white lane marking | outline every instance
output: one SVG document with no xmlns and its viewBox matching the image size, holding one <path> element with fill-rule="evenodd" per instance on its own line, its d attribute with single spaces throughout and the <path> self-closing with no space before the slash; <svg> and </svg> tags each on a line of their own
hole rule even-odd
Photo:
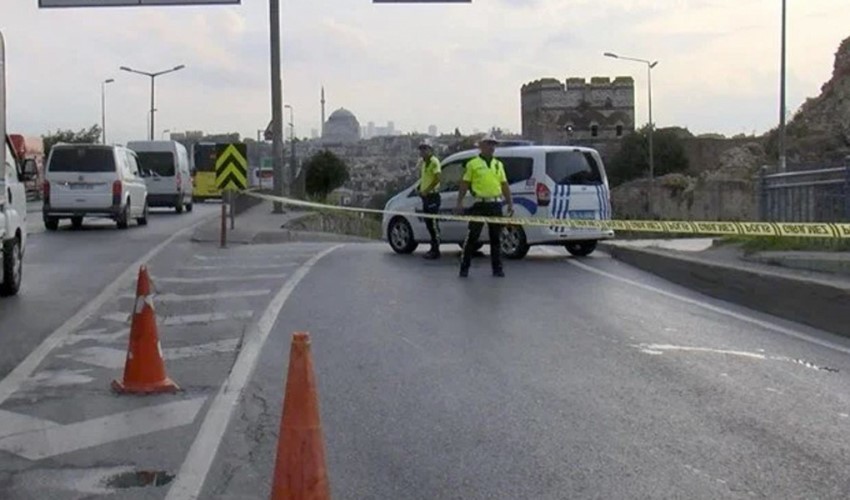
<svg viewBox="0 0 850 500">
<path fill-rule="evenodd" d="M 259 262 L 265 262 L 276 259 L 280 260 L 296 258 L 306 258 L 315 255 L 317 252 L 296 252 L 288 251 L 284 253 L 277 253 L 265 255 L 260 254 L 246 255 L 240 250 L 240 254 L 207 256 L 203 255 L 194 255 L 195 259 L 205 262 L 214 261 L 227 261 L 243 263 L 250 262 L 252 258 Z"/>
<path fill-rule="evenodd" d="M 249 310 L 240 310 L 238 311 L 230 311 L 210 313 L 206 313 L 182 315 L 166 316 L 158 319 L 157 323 L 162 326 L 177 326 L 191 324 L 208 323 L 216 321 L 223 321 L 237 319 L 250 319 L 253 315 L 253 311 Z M 123 313 L 111 313 L 100 316 L 102 319 L 122 323 L 128 323 L 130 320 L 130 315 Z"/>
<path fill-rule="evenodd" d="M 19 434 L 45 428 L 57 424 L 55 422 L 8 411 L 4 410 L 0 410 L 0 438 Z"/>
<path fill-rule="evenodd" d="M 198 498 L 239 399 L 256 365 L 260 352 L 268 337 L 284 305 L 295 288 L 319 260 L 344 245 L 336 245 L 314 256 L 297 269 L 277 293 L 257 323 L 253 325 L 245 336 L 242 348 L 227 379 L 223 382 L 204 419 L 193 443 L 167 495 L 165 500 L 181 500 Z"/>
<path fill-rule="evenodd" d="M 184 284 L 201 283 L 227 282 L 269 279 L 282 279 L 287 277 L 287 274 L 260 274 L 258 275 L 224 276 L 210 277 L 197 277 L 193 278 L 175 277 L 156 277 L 151 279 L 156 283 L 180 283 Z"/>
<path fill-rule="evenodd" d="M 186 271 L 214 271 L 238 269 L 250 269 L 254 270 L 265 269 L 280 269 L 299 266 L 299 264 L 295 262 L 290 263 L 270 264 L 257 264 L 253 265 L 249 264 L 225 263 L 220 265 L 200 266 L 185 266 L 179 269 L 181 270 Z"/>
<path fill-rule="evenodd" d="M 645 284 L 607 272 L 573 260 L 567 260 L 568 263 L 595 274 L 648 291 L 688 304 L 767 329 L 804 341 L 846 354 L 850 354 L 850 348 L 827 340 L 820 339 L 811 335 L 788 328 L 766 321 L 758 319 L 698 300 L 685 297 Z"/>
<path fill-rule="evenodd" d="M 59 355 L 58 357 L 64 358 L 91 365 L 111 369 L 119 369 L 124 367 L 126 359 L 126 350 L 96 346 L 76 350 L 71 353 Z M 162 355 L 167 360 L 181 359 L 217 353 L 222 353 L 234 351 L 238 347 L 240 338 L 222 340 L 203 344 L 173 348 L 163 349 Z"/>
<path fill-rule="evenodd" d="M 802 359 L 792 358 L 785 356 L 770 356 L 762 353 L 701 347 L 669 345 L 670 344 L 640 344 L 633 346 L 645 353 L 652 354 L 663 354 L 663 352 L 674 351 L 693 352 L 717 354 L 729 355 L 749 358 L 751 359 L 775 361 L 790 362 L 812 369 L 833 372 L 837 372 L 838 370 L 830 367 L 820 366 Z"/>
<path fill-rule="evenodd" d="M 185 295 L 181 294 L 168 293 L 160 295 L 155 294 L 153 297 L 154 303 L 163 303 L 172 302 L 177 303 L 181 302 L 202 301 L 210 301 L 222 299 L 251 297 L 262 296 L 270 294 L 272 290 L 266 289 L 259 290 L 233 291 L 225 291 L 213 293 Z M 128 299 L 135 298 L 135 294 L 125 294 L 120 298 Z"/>
<path fill-rule="evenodd" d="M 86 374 L 90 372 L 90 368 L 81 370 L 46 370 L 38 372 L 22 385 L 22 391 L 26 391 L 42 387 L 62 387 L 72 385 L 76 385 L 87 384 L 95 380 L 94 378 Z"/>
<path fill-rule="evenodd" d="M 70 424 L 46 423 L 44 427 L 0 439 L 0 449 L 21 456 L 30 460 L 38 460 L 72 452 L 138 436 L 186 425 L 193 422 L 207 398 L 201 397 L 193 399 L 168 403 L 115 414 Z"/>
<path fill-rule="evenodd" d="M 117 296 L 119 292 L 130 285 L 140 266 L 150 261 L 168 245 L 176 239 L 185 235 L 207 221 L 210 217 L 205 217 L 197 222 L 175 233 L 157 245 L 140 258 L 128 266 L 126 270 L 89 302 L 83 306 L 71 317 L 49 335 L 22 361 L 5 377 L 0 382 L 0 404 L 7 400 L 27 380 L 53 349 L 63 344 L 69 335 L 76 330 L 88 319 L 92 316 L 107 302 Z"/>
<path fill-rule="evenodd" d="M 422 349 L 422 347 L 403 336 L 400 336 L 401 340 L 418 349 Z"/>
<path fill-rule="evenodd" d="M 91 330 L 85 332 L 81 332 L 73 334 L 66 338 L 66 339 L 62 346 L 69 346 L 87 340 L 94 340 L 101 343 L 112 343 L 122 339 L 128 338 L 129 334 L 129 329 L 125 328 L 112 333 L 85 333 L 95 331 Z M 100 332 L 104 332 L 108 330 L 104 328 L 96 330 Z"/>
<path fill-rule="evenodd" d="M 680 346 L 664 344 L 640 344 L 639 348 L 657 352 L 671 351 L 697 352 L 730 355 L 762 360 L 769 359 L 764 354 L 754 353 L 744 351 L 728 350 L 700 347 Z"/>
</svg>

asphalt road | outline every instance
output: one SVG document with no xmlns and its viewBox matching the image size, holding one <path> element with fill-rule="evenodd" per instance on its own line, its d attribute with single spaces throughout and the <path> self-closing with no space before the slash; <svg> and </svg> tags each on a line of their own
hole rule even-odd
<svg viewBox="0 0 850 500">
<path fill-rule="evenodd" d="M 848 341 L 701 297 L 600 255 L 577 262 L 558 248 L 507 266 L 507 279 L 490 278 L 487 262 L 479 262 L 468 281 L 458 280 L 452 258 L 435 264 L 391 254 L 385 246 L 348 246 L 327 256 L 300 285 L 282 313 L 211 472 L 203 498 L 266 498 L 273 466 L 290 332 L 308 329 L 312 334 L 333 496 L 346 499 L 525 498 L 847 498 L 850 479 L 848 468 L 850 411 Z M 794 332 L 835 344 L 844 353 L 790 337 Z"/>
<path fill-rule="evenodd" d="M 385 244 L 298 244 L 237 246 L 224 250 L 180 236 L 151 258 L 162 346 L 170 375 L 184 387 L 182 394 L 139 398 L 115 397 L 107 389 L 110 379 L 120 376 L 133 288 L 128 283 L 98 305 L 79 327 L 61 339 L 23 379 L 12 374 L 0 379 L 0 498 L 191 498 L 252 499 L 269 498 L 291 332 L 307 330 L 312 336 L 332 493 L 336 499 L 793 498 L 846 498 L 850 483 L 850 395 L 850 340 L 709 299 L 597 254 L 588 259 L 573 259 L 560 249 L 535 249 L 525 261 L 506 263 L 507 279 L 491 278 L 486 260 L 476 261 L 469 279 L 460 281 L 452 249 L 439 263 L 393 254 Z M 80 260 L 85 250 L 70 244 L 84 233 L 60 232 L 36 240 L 30 273 L 24 300 L 63 302 L 73 276 L 93 276 L 83 286 L 89 300 L 135 259 L 106 249 L 116 231 L 93 232 L 95 259 Z M 86 297 L 68 297 L 73 302 L 45 315 L 31 331 L 44 336 L 86 303 Z M 68 260 L 53 261 L 38 246 L 49 238 L 64 238 Z M 12 366 L 36 344 L 35 339 L 7 361 Z M 92 270 L 111 258 L 109 277 Z M 136 248 L 135 260 L 157 242 L 145 239 L 144 248 Z M 0 316 L 0 331 L 7 332 L 7 316 Z M 169 233 L 157 218 L 150 227 Z"/>
<path fill-rule="evenodd" d="M 193 213 L 177 215 L 172 211 L 153 209 L 148 226 L 142 227 L 132 223 L 127 231 L 118 231 L 110 220 L 86 219 L 83 229 L 74 231 L 66 220 L 55 233 L 44 232 L 39 212 L 28 213 L 29 237 L 26 250 L 23 288 L 17 297 L 0 299 L 0 341 L 4 347 L 0 351 L 0 377 L 4 376 L 50 333 L 112 281 L 133 262 L 174 233 L 216 213 L 217 205 L 197 204 Z"/>
</svg>

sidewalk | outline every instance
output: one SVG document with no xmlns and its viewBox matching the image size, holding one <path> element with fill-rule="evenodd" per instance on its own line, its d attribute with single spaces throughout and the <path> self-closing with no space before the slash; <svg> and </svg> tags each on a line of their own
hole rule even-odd
<svg viewBox="0 0 850 500">
<path fill-rule="evenodd" d="M 736 245 L 706 246 L 706 239 L 658 240 L 652 243 L 639 243 L 635 241 L 614 241 L 602 243 L 601 247 L 617 259 L 679 284 L 720 299 L 850 337 L 850 322 L 846 321 L 847 310 L 850 310 L 850 275 L 783 267 L 755 261 Z M 787 260 L 804 260 L 829 267 L 830 263 L 846 263 L 847 254 L 820 252 L 778 252 Z"/>
<path fill-rule="evenodd" d="M 287 209 L 281 214 L 272 213 L 272 202 L 263 202 L 251 208 L 236 216 L 234 230 L 230 230 L 230 218 L 227 222 L 227 244 L 260 244 L 298 242 L 368 242 L 373 240 L 351 236 L 336 234 L 290 230 L 286 226 L 291 223 L 314 212 Z M 221 219 L 216 217 L 198 227 L 194 232 L 191 239 L 196 242 L 213 243 L 220 243 Z"/>
</svg>

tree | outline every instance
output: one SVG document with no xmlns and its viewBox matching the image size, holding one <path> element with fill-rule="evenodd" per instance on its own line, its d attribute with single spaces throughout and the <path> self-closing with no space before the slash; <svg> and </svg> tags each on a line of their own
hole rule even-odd
<svg viewBox="0 0 850 500">
<path fill-rule="evenodd" d="M 349 178 L 348 168 L 344 161 L 331 152 L 324 150 L 313 155 L 307 162 L 304 167 L 306 171 L 305 188 L 308 195 L 324 200 L 330 192 L 342 186 Z"/>
<path fill-rule="evenodd" d="M 55 144 L 60 143 L 84 144 L 99 143 L 101 139 L 102 130 L 100 126 L 96 124 L 88 129 L 81 129 L 75 133 L 73 130 L 56 130 L 56 132 L 47 134 L 42 136 L 45 155 L 49 154 L 51 149 Z"/>
<path fill-rule="evenodd" d="M 622 141 L 621 149 L 615 154 L 609 166 L 609 178 L 614 186 L 649 174 L 649 166 L 648 127 L 645 126 L 636 132 L 625 137 Z M 681 129 L 676 128 L 670 129 L 656 129 L 653 136 L 654 150 L 655 176 L 686 171 L 689 167 L 689 162 L 683 145 Z"/>
</svg>

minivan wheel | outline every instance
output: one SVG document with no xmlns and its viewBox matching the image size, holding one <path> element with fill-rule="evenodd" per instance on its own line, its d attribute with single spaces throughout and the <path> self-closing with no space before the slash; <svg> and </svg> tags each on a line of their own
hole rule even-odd
<svg viewBox="0 0 850 500">
<path fill-rule="evenodd" d="M 395 217 L 390 222 L 388 229 L 388 241 L 391 247 L 396 253 L 403 254 L 409 254 L 415 251 L 418 245 L 414 238 L 412 229 L 407 220 L 402 217 Z"/>
<path fill-rule="evenodd" d="M 23 269 L 22 248 L 19 240 L 17 237 L 8 241 L 4 244 L 3 261 L 3 281 L 0 285 L 0 296 L 11 296 L 17 294 L 21 286 Z"/>
<path fill-rule="evenodd" d="M 71 221 L 73 229 L 81 229 L 83 225 L 83 217 L 81 216 L 71 217 Z"/>
<path fill-rule="evenodd" d="M 137 218 L 137 223 L 141 226 L 146 226 L 148 223 L 149 209 L 147 201 L 146 201 L 144 206 L 143 213 L 141 217 Z"/>
<path fill-rule="evenodd" d="M 175 209 L 176 213 L 181 214 L 184 210 L 184 206 L 182 196 L 175 205 Z"/>
<path fill-rule="evenodd" d="M 130 209 L 129 200 L 122 212 L 118 217 L 116 221 L 118 229 L 127 229 L 129 225 Z"/>
<path fill-rule="evenodd" d="M 49 231 L 54 231 L 58 230 L 59 224 L 59 219 L 55 217 L 44 217 L 44 222 L 45 228 Z"/>
<path fill-rule="evenodd" d="M 189 202 L 186 206 L 187 213 L 188 212 L 192 212 L 193 210 L 193 202 Z"/>
<path fill-rule="evenodd" d="M 521 226 L 511 226 L 503 226 L 501 237 L 501 250 L 503 255 L 509 259 L 516 260 L 524 258 L 528 253 L 530 248 L 527 242 L 525 232 Z"/>
<path fill-rule="evenodd" d="M 597 247 L 597 241 L 594 240 L 590 241 L 575 241 L 569 242 L 564 245 L 567 251 L 573 256 L 582 257 L 590 255 Z"/>
</svg>

